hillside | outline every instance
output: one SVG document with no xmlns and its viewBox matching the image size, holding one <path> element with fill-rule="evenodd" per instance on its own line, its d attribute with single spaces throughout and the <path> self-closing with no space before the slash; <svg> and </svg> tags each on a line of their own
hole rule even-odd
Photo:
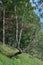
<svg viewBox="0 0 43 65">
<path fill-rule="evenodd" d="M 43 65 L 43 30 L 42 32 L 43 28 L 43 23 L 40 22 L 40 17 L 43 17 L 43 13 L 41 13 L 41 11 L 43 8 L 39 7 L 39 5 L 43 3 L 42 0 L 31 0 L 32 2 L 35 6 L 32 6 L 30 0 L 0 0 L 0 65 Z M 37 8 L 40 14 L 40 16 L 39 18 L 34 10 L 36 10 Z"/>
<path fill-rule="evenodd" d="M 40 60 L 36 58 L 34 58 L 25 53 L 24 53 L 20 55 L 18 55 L 15 59 L 14 57 L 12 58 L 11 59 L 0 53 L 0 65 L 43 65 L 43 62 Z"/>
<path fill-rule="evenodd" d="M 27 53 L 23 53 L 19 54 L 16 55 L 15 54 L 19 52 L 20 51 L 15 48 L 10 47 L 8 46 L 4 46 L 4 48 L 1 44 L 0 46 L 0 65 L 43 65 L 43 62 L 42 61 L 38 59 L 33 57 Z M 13 54 L 16 56 L 12 56 L 12 58 L 9 58 L 10 54 L 11 56 Z M 8 57 L 8 55 L 9 55 L 9 56 Z"/>
</svg>

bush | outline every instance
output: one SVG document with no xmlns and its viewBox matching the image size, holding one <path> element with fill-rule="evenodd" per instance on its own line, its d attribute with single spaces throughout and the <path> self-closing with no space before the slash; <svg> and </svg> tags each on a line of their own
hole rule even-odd
<svg viewBox="0 0 43 65">
<path fill-rule="evenodd" d="M 14 54 L 18 52 L 19 52 L 19 50 L 15 48 L 13 48 L 9 46 L 5 45 L 3 48 L 3 45 L 0 45 L 0 52 L 5 55 L 9 55 Z"/>
<path fill-rule="evenodd" d="M 25 53 L 19 55 L 15 58 L 17 59 L 13 58 L 14 64 L 14 65 L 43 65 L 43 62 L 40 60 L 36 58 L 34 58 L 29 55 Z M 19 63 L 20 64 L 18 64 L 18 63 Z"/>
</svg>

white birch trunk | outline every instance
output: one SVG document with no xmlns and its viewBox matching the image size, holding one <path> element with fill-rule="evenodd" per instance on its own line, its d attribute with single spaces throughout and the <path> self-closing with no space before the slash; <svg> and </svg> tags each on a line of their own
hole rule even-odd
<svg viewBox="0 0 43 65">
<path fill-rule="evenodd" d="M 16 45 L 15 43 L 16 47 L 18 43 L 18 22 L 17 11 L 16 7 L 15 5 L 15 9 L 16 21 Z"/>
<path fill-rule="evenodd" d="M 24 20 L 25 12 L 27 5 L 27 3 L 26 3 L 24 8 L 24 12 L 22 18 L 22 27 L 20 31 L 19 39 L 18 44 L 18 48 L 20 48 L 20 43 L 22 35 L 23 29 Z"/>
</svg>

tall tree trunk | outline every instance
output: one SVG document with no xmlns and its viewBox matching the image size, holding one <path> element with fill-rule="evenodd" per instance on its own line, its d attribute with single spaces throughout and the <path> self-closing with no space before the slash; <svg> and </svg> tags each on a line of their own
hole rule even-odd
<svg viewBox="0 0 43 65">
<path fill-rule="evenodd" d="M 22 35 L 23 30 L 23 26 L 24 16 L 22 19 L 22 27 L 20 31 L 19 39 L 18 44 L 18 48 L 20 48 L 20 43 Z"/>
<path fill-rule="evenodd" d="M 18 22 L 17 11 L 16 7 L 15 5 L 15 9 L 16 21 L 16 44 L 15 44 L 17 48 L 18 42 Z"/>
<path fill-rule="evenodd" d="M 20 51 L 22 51 L 20 47 L 21 36 L 22 37 L 22 31 L 23 31 L 24 15 L 25 15 L 25 11 L 27 6 L 27 3 L 25 3 L 24 12 L 23 12 L 23 16 L 22 16 L 22 27 L 20 31 L 20 34 L 18 38 L 18 19 L 17 19 L 17 10 L 15 5 L 15 15 L 16 15 L 16 44 L 17 44 L 17 46 Z M 19 38 L 19 39 L 18 39 Z"/>
<path fill-rule="evenodd" d="M 18 46 L 18 24 L 17 15 L 16 17 L 16 42 Z"/>
<path fill-rule="evenodd" d="M 22 25 L 21 23 L 22 27 L 20 31 L 19 39 L 18 44 L 18 48 L 20 48 L 20 43 L 22 35 L 23 30 L 24 18 L 27 5 L 27 3 L 25 3 L 24 12 L 23 11 L 22 21 Z"/>
<path fill-rule="evenodd" d="M 5 6 L 3 6 L 3 45 L 5 45 Z"/>
</svg>

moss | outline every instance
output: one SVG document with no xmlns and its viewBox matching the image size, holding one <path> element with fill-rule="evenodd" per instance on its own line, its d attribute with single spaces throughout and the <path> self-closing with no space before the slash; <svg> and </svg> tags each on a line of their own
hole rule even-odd
<svg viewBox="0 0 43 65">
<path fill-rule="evenodd" d="M 3 47 L 3 45 L 0 45 L 0 52 L 5 55 L 9 55 L 14 54 L 18 52 L 19 52 L 19 50 L 15 48 L 13 50 L 13 48 L 6 45 Z"/>
</svg>

